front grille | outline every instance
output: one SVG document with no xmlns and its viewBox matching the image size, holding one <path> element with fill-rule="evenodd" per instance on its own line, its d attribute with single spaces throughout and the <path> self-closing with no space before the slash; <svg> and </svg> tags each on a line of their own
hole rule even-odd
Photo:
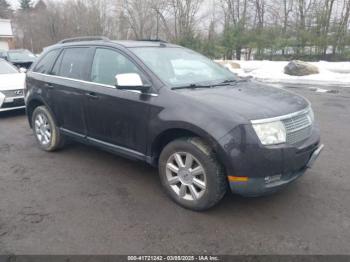
<svg viewBox="0 0 350 262">
<path fill-rule="evenodd" d="M 20 89 L 16 90 L 11 90 L 1 91 L 1 94 L 2 92 L 5 96 L 6 97 L 19 97 L 24 95 L 23 89 Z"/>
<path fill-rule="evenodd" d="M 12 102 L 7 103 L 3 103 L 2 107 L 0 108 L 9 108 L 18 107 L 25 106 L 25 103 L 23 98 L 18 98 L 20 99 L 16 99 Z"/>
<path fill-rule="evenodd" d="M 312 112 L 309 111 L 305 112 L 305 113 L 285 119 L 282 120 L 286 130 L 286 139 L 288 144 L 292 144 L 292 145 L 300 142 L 306 139 L 311 136 L 312 128 L 312 118 L 311 113 Z"/>
</svg>

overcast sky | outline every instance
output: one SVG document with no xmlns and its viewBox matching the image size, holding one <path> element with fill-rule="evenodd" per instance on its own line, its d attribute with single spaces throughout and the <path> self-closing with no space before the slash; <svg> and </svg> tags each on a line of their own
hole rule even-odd
<svg viewBox="0 0 350 262">
<path fill-rule="evenodd" d="M 19 5 L 19 0 L 7 0 L 7 2 L 11 4 L 14 7 L 12 8 L 17 8 Z M 212 3 L 216 0 L 205 0 L 204 3 L 205 7 L 210 6 L 208 5 L 212 5 Z M 49 0 L 52 1 L 59 2 L 63 2 L 66 0 Z M 39 0 L 37 0 L 32 0 L 32 2 L 35 2 Z"/>
<path fill-rule="evenodd" d="M 11 4 L 13 7 L 13 8 L 17 8 L 19 5 L 19 0 L 7 0 L 7 2 Z"/>
<path fill-rule="evenodd" d="M 7 0 L 7 2 L 11 4 L 13 7 L 13 8 L 17 8 L 19 5 L 19 0 Z M 61 1 L 65 1 L 63 0 L 49 0 L 52 1 L 59 2 Z M 35 2 L 39 0 L 37 0 L 32 0 L 32 2 Z"/>
</svg>

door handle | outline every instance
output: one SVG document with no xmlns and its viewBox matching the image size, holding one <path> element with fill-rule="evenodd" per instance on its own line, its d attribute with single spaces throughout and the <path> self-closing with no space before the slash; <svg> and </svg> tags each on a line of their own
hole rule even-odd
<svg viewBox="0 0 350 262">
<path fill-rule="evenodd" d="M 55 87 L 53 85 L 49 83 L 45 83 L 45 87 L 50 88 L 48 89 L 52 89 Z"/>
<path fill-rule="evenodd" d="M 91 98 L 92 99 L 99 99 L 99 97 L 96 93 L 92 92 L 88 92 L 90 93 L 86 93 L 87 97 Z"/>
</svg>

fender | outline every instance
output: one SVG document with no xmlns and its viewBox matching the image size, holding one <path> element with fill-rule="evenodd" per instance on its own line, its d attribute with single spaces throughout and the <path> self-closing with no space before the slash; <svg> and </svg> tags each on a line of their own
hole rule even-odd
<svg viewBox="0 0 350 262">
<path fill-rule="evenodd" d="M 167 122 L 162 122 L 162 128 L 151 129 L 158 131 L 150 134 L 147 153 L 148 156 L 152 156 L 149 162 L 155 165 L 160 153 L 157 151 L 157 147 L 161 141 L 164 134 L 174 133 L 178 134 L 174 137 L 180 137 L 188 135 L 192 135 L 197 136 L 201 138 L 211 146 L 216 153 L 218 157 L 218 159 L 224 166 L 228 168 L 227 172 L 232 174 L 231 165 L 228 163 L 230 162 L 225 151 L 224 147 L 219 142 L 221 137 L 217 138 L 213 137 L 210 133 L 199 127 L 191 123 L 180 121 L 171 121 Z"/>
<path fill-rule="evenodd" d="M 39 106 L 44 105 L 49 111 L 53 117 L 56 122 L 56 117 L 55 115 L 48 105 L 40 95 L 31 91 L 30 91 L 26 93 L 25 98 L 26 109 L 26 113 L 30 128 L 32 128 L 32 119 L 31 121 L 32 114 L 36 107 Z"/>
</svg>

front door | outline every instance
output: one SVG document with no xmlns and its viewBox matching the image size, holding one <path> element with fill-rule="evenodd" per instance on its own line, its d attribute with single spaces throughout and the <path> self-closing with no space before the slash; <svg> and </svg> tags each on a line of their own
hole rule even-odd
<svg viewBox="0 0 350 262">
<path fill-rule="evenodd" d="M 87 116 L 86 114 L 88 132 L 88 136 L 93 139 L 114 145 L 123 150 L 128 150 L 142 157 L 146 152 L 146 143 L 148 131 L 149 110 L 150 108 L 149 103 L 152 97 L 139 94 L 134 92 L 119 90 L 115 87 L 115 77 L 117 74 L 132 73 L 137 73 L 144 79 L 146 78 L 144 73 L 128 58 L 116 49 L 97 47 L 94 56 L 90 72 L 91 90 L 95 91 L 87 93 Z"/>
</svg>

